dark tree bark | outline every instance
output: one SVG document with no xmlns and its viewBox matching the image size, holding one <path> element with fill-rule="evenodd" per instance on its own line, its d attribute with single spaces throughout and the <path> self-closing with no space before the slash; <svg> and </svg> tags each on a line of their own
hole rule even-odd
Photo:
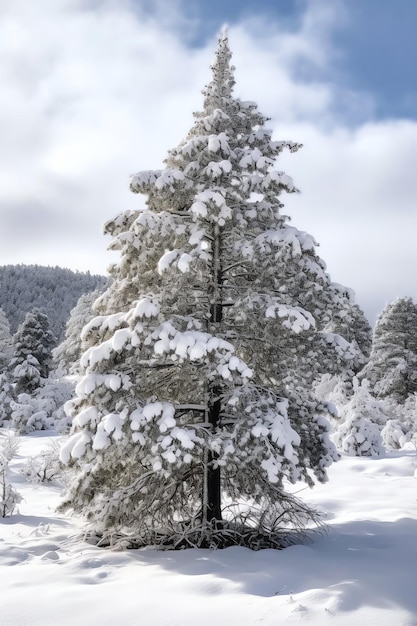
<svg viewBox="0 0 417 626">
<path fill-rule="evenodd" d="M 207 478 L 207 521 L 217 520 L 221 520 L 222 516 L 221 509 L 221 476 L 220 467 L 216 463 L 216 456 L 213 452 L 209 451 L 208 457 Z M 213 402 L 209 405 L 209 421 L 212 427 L 215 431 L 220 418 L 221 403 L 219 395 L 221 390 L 217 387 L 212 389 Z"/>
<path fill-rule="evenodd" d="M 218 520 L 222 520 L 221 503 L 221 474 L 220 467 L 216 462 L 217 455 L 213 452 L 209 450 L 207 464 L 207 521 Z M 210 320 L 211 324 L 217 325 L 221 323 L 223 314 L 222 307 L 222 285 L 220 228 L 216 224 L 213 245 L 213 295 L 212 304 L 210 308 Z M 221 408 L 221 390 L 219 386 L 214 386 L 209 391 L 209 401 L 208 420 L 211 425 L 212 430 L 216 431 L 220 420 Z"/>
</svg>

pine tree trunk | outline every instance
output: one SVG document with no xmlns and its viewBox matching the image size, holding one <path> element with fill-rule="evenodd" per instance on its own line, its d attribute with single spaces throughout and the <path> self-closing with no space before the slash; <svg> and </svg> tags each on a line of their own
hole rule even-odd
<svg viewBox="0 0 417 626">
<path fill-rule="evenodd" d="M 219 466 L 213 467 L 217 455 L 210 450 L 208 454 L 207 481 L 207 521 L 217 520 L 221 520 L 221 475 Z M 220 413 L 220 402 L 219 393 L 220 391 L 218 387 L 213 387 L 211 393 L 213 402 L 210 404 L 208 418 L 213 430 L 215 430 L 219 421 Z"/>
<path fill-rule="evenodd" d="M 221 475 L 220 468 L 216 463 L 217 455 L 210 450 L 208 454 L 207 479 L 207 521 L 217 520 L 220 521 L 222 517 L 221 508 Z M 216 326 L 222 321 L 222 277 L 220 259 L 220 229 L 216 224 L 213 242 L 213 279 L 212 283 L 213 287 L 212 302 L 210 312 L 210 322 Z M 221 404 L 221 389 L 217 386 L 213 386 L 209 391 L 209 401 L 208 420 L 214 433 L 220 420 Z"/>
</svg>

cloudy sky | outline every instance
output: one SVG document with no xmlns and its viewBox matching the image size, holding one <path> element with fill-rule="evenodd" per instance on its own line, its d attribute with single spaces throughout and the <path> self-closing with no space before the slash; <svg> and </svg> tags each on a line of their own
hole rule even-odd
<svg viewBox="0 0 417 626">
<path fill-rule="evenodd" d="M 414 0 L 133 0 L 0 0 L 0 265 L 15 263 L 54 265 L 103 273 L 114 258 L 102 233 L 103 223 L 120 211 L 143 205 L 141 198 L 128 192 L 128 176 L 138 170 L 160 168 L 168 150 L 178 144 L 192 124 L 192 112 L 202 107 L 201 89 L 210 77 L 209 69 L 220 28 L 227 22 L 236 71 L 235 95 L 256 102 L 270 118 L 276 139 L 291 139 L 305 144 L 301 152 L 285 155 L 278 166 L 292 176 L 303 193 L 283 199 L 294 225 L 315 235 L 333 280 L 351 287 L 372 322 L 384 305 L 398 296 L 410 295 L 417 300 L 416 262 L 417 258 L 417 88 L 415 71 L 417 4 Z"/>
</svg>

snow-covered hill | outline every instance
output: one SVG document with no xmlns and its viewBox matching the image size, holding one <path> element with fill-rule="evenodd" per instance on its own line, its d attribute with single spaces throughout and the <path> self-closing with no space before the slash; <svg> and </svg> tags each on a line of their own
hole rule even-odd
<svg viewBox="0 0 417 626">
<path fill-rule="evenodd" d="M 330 481 L 312 490 L 305 489 L 300 494 L 321 511 L 328 526 L 327 533 L 316 536 L 313 542 L 279 551 L 269 550 L 254 552 L 239 547 L 216 551 L 196 550 L 165 552 L 146 550 L 122 552 L 98 548 L 83 541 L 82 526 L 67 516 L 56 514 L 55 509 L 60 497 L 60 486 L 55 483 L 30 484 L 20 472 L 30 456 L 36 456 L 58 437 L 52 433 L 36 433 L 20 438 L 21 446 L 10 464 L 9 479 L 24 498 L 13 516 L 0 520 L 0 622 L 2 626 L 173 626 L 282 625 L 417 626 L 417 511 L 416 450 L 406 450 L 377 459 L 344 457 L 329 470 Z M 6 434 L 0 431 L 0 444 Z"/>
</svg>

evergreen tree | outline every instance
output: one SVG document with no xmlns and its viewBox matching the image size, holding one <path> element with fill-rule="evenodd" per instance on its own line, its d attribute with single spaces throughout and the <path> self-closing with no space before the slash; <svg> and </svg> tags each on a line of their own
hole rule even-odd
<svg viewBox="0 0 417 626">
<path fill-rule="evenodd" d="M 0 376 L 0 426 L 5 426 L 13 429 L 21 435 L 36 430 L 58 428 L 62 431 L 67 429 L 68 425 L 62 406 L 71 397 L 73 389 L 71 384 L 66 381 L 56 381 L 48 377 L 51 358 L 51 349 L 55 339 L 50 331 L 47 316 L 35 308 L 26 317 L 13 338 L 14 342 L 14 353 L 7 371 Z"/>
<path fill-rule="evenodd" d="M 10 426 L 9 422 L 11 418 L 12 409 L 11 404 L 15 398 L 14 389 L 13 383 L 11 381 L 9 372 L 5 371 L 0 376 L 0 427 L 6 426 Z"/>
<path fill-rule="evenodd" d="M 71 407 L 74 431 L 62 451 L 62 459 L 74 466 L 76 475 L 63 506 L 87 515 L 104 535 L 121 528 L 131 531 L 138 545 L 167 542 L 176 546 L 251 542 L 243 537 L 248 529 L 239 523 L 239 503 L 245 502 L 253 534 L 264 537 L 266 545 L 274 545 L 276 522 L 293 521 L 306 510 L 284 491 L 283 480 L 325 480 L 325 468 L 337 455 L 328 438 L 326 419 L 329 406 L 314 399 L 308 385 L 323 371 L 337 372 L 355 361 L 361 351 L 358 341 L 350 341 L 334 331 L 338 318 L 353 307 L 351 292 L 331 283 L 322 260 L 316 255 L 313 237 L 288 225 L 278 195 L 296 190 L 290 177 L 273 169 L 276 157 L 286 148 L 295 151 L 300 147 L 292 142 L 274 141 L 256 104 L 232 97 L 234 82 L 227 37 L 220 38 L 211 83 L 204 89 L 204 108 L 185 140 L 168 155 L 165 170 L 141 172 L 131 179 L 131 190 L 147 195 L 148 210 L 124 212 L 105 227 L 113 237 L 111 248 L 121 251 L 120 263 L 112 267 L 113 283 L 95 305 L 99 314 L 82 331 L 87 350 L 80 361 L 84 374 Z"/>
<path fill-rule="evenodd" d="M 399 298 L 388 305 L 377 319 L 369 361 L 359 376 L 368 379 L 371 391 L 377 398 L 384 398 L 390 396 L 400 403 L 404 403 L 408 397 L 417 392 L 417 308 L 411 298 Z"/>
<path fill-rule="evenodd" d="M 34 309 L 28 313 L 13 338 L 14 351 L 10 366 L 12 378 L 16 384 L 15 391 L 17 395 L 24 392 L 31 393 L 39 386 L 41 379 L 47 378 L 49 373 L 49 368 L 52 356 L 51 351 L 55 340 L 49 328 L 49 324 L 48 317 L 38 309 Z"/>
<path fill-rule="evenodd" d="M 0 310 L 0 374 L 6 370 L 10 362 L 12 355 L 12 338 L 10 330 L 10 324 L 8 319 L 5 313 L 1 307 Z"/>
</svg>

